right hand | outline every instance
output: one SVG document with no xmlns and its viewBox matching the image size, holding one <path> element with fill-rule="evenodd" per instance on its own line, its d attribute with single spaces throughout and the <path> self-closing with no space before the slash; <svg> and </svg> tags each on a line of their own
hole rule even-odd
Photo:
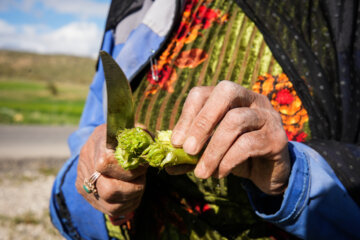
<svg viewBox="0 0 360 240">
<path fill-rule="evenodd" d="M 136 209 L 140 204 L 145 187 L 147 167 L 141 166 L 133 170 L 125 170 L 121 168 L 114 156 L 114 150 L 106 148 L 106 123 L 97 127 L 81 150 L 78 163 L 76 185 L 77 190 L 93 207 L 110 216 L 115 217 L 128 214 Z M 85 178 L 89 178 L 95 171 L 101 172 L 101 175 L 96 182 L 98 197 L 94 193 L 89 194 L 84 190 L 83 186 Z"/>
</svg>

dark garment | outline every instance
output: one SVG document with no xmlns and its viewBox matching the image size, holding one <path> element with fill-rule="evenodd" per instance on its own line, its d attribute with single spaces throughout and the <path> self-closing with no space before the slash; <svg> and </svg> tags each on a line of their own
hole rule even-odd
<svg viewBox="0 0 360 240">
<path fill-rule="evenodd" d="M 335 0 L 292 1 L 261 0 L 255 1 L 237 0 L 239 4 L 247 15 L 252 19 L 263 34 L 273 54 L 294 85 L 295 89 L 308 112 L 312 139 L 308 144 L 323 155 L 356 202 L 360 207 L 360 157 L 360 58 L 360 5 L 358 0 Z"/>
</svg>

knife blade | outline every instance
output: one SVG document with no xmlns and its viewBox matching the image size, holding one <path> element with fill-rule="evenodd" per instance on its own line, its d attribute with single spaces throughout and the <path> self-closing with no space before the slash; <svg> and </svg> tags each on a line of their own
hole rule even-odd
<svg viewBox="0 0 360 240">
<path fill-rule="evenodd" d="M 104 71 L 107 93 L 107 133 L 106 144 L 108 148 L 114 149 L 117 145 L 116 134 L 117 136 L 118 131 L 126 128 L 130 128 L 134 127 L 134 107 L 132 93 L 129 83 L 125 75 L 119 66 L 116 62 L 108 53 L 104 51 L 100 51 L 100 55 Z"/>
</svg>

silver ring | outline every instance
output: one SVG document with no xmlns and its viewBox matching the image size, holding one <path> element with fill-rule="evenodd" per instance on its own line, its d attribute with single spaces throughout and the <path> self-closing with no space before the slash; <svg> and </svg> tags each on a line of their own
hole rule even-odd
<svg viewBox="0 0 360 240">
<path fill-rule="evenodd" d="M 86 192 L 90 194 L 91 193 L 97 194 L 96 183 L 97 179 L 100 177 L 101 173 L 97 171 L 95 171 L 87 180 L 85 177 L 83 187 Z"/>
</svg>

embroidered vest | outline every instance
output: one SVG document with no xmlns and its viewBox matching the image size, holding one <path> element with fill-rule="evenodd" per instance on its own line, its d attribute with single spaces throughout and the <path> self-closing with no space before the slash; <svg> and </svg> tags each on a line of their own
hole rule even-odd
<svg viewBox="0 0 360 240">
<path fill-rule="evenodd" d="M 276 61 L 258 29 L 234 1 L 212 0 L 187 1 L 180 25 L 160 56 L 152 59 L 150 68 L 135 91 L 134 98 L 136 105 L 136 122 L 144 124 L 149 130 L 172 129 L 180 115 L 186 97 L 191 88 L 198 86 L 214 86 L 221 80 L 229 80 L 267 96 L 276 110 L 280 112 L 289 140 L 303 141 L 310 136 L 307 113 L 287 76 L 282 73 L 282 69 Z M 198 179 L 191 173 L 180 176 L 169 176 L 163 171 L 149 169 L 144 199 L 135 216 L 134 233 L 138 238 L 171 239 L 212 239 L 259 238 L 275 236 L 279 230 L 259 220 L 254 214 L 239 178 L 232 176 L 222 179 L 211 178 L 204 180 Z"/>
</svg>

